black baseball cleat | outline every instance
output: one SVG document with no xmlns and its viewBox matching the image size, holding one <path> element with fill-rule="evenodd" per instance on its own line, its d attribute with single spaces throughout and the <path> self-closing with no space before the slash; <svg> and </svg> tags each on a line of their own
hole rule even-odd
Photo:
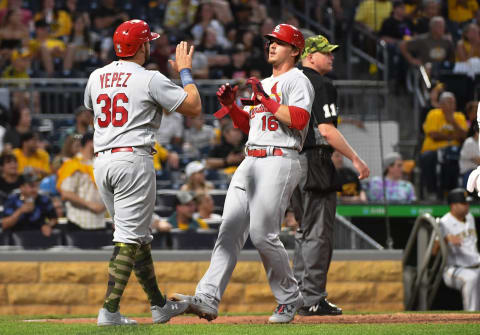
<svg viewBox="0 0 480 335">
<path fill-rule="evenodd" d="M 326 299 L 321 299 L 317 304 L 310 306 L 305 306 L 299 309 L 297 313 L 302 316 L 326 315 L 341 315 L 342 313 L 342 309 L 331 303 Z"/>
</svg>

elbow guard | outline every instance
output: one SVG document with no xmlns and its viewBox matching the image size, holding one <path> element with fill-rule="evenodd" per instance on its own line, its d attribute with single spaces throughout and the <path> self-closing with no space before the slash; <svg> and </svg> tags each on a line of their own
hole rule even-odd
<svg viewBox="0 0 480 335">
<path fill-rule="evenodd" d="M 310 115 L 305 109 L 293 106 L 288 106 L 290 115 L 291 123 L 290 128 L 298 129 L 299 130 L 303 130 L 308 124 L 309 118 L 310 120 Z"/>
</svg>

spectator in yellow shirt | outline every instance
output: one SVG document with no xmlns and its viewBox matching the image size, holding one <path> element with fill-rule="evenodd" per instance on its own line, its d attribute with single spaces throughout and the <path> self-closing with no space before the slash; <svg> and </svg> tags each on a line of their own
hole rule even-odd
<svg viewBox="0 0 480 335">
<path fill-rule="evenodd" d="M 51 172 L 48 153 L 45 150 L 38 148 L 38 138 L 35 134 L 31 132 L 26 133 L 21 135 L 20 148 L 13 149 L 13 153 L 17 159 L 18 163 L 18 171 L 21 175 L 27 167 L 33 169 L 37 175 L 38 175 L 42 178 L 46 176 Z"/>
<path fill-rule="evenodd" d="M 38 58 L 43 66 L 43 70 L 47 72 L 45 73 L 50 76 L 54 74 L 54 59 L 59 58 L 63 59 L 66 49 L 65 43 L 61 40 L 49 37 L 49 27 L 48 23 L 44 20 L 40 20 L 35 23 L 35 39 L 29 40 L 29 46 L 30 52 L 34 55 L 33 59 Z"/>
<path fill-rule="evenodd" d="M 378 32 L 382 25 L 383 21 L 389 17 L 392 11 L 392 2 L 387 0 L 365 0 L 360 3 L 357 9 L 355 16 L 355 21 L 361 24 L 366 27 L 369 31 Z"/>
<path fill-rule="evenodd" d="M 441 94 L 439 100 L 440 108 L 434 109 L 429 112 L 423 125 L 425 137 L 422 147 L 420 159 L 421 175 L 421 179 L 426 187 L 428 193 L 428 197 L 432 199 L 442 199 L 446 192 L 457 187 L 459 172 L 459 157 L 461 145 L 467 134 L 467 122 L 464 114 L 460 112 L 456 112 L 456 100 L 453 93 L 446 91 Z M 440 175 L 436 176 L 436 165 L 440 163 Z M 441 185 L 436 185 L 439 178 Z"/>
<path fill-rule="evenodd" d="M 50 26 L 50 37 L 55 38 L 59 38 L 70 35 L 72 28 L 72 20 L 68 12 L 64 10 L 59 10 L 55 8 L 55 0 L 43 0 L 42 2 L 41 11 L 37 12 L 34 16 L 34 21 L 36 22 L 41 20 L 45 20 Z"/>
<path fill-rule="evenodd" d="M 475 14 L 479 7 L 477 0 L 448 0 L 448 16 L 449 20 L 454 22 L 460 24 L 467 22 L 475 18 Z"/>
</svg>

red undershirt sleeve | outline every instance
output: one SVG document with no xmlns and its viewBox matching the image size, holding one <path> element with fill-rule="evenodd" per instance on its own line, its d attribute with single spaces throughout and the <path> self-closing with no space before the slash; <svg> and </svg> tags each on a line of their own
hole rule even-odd
<svg viewBox="0 0 480 335">
<path fill-rule="evenodd" d="M 249 114 L 243 110 L 239 108 L 239 106 L 234 103 L 229 113 L 231 117 L 235 127 L 239 128 L 241 131 L 248 135 L 250 127 L 249 126 Z"/>
<path fill-rule="evenodd" d="M 303 130 L 308 124 L 309 118 L 310 120 L 310 115 L 305 109 L 293 106 L 288 106 L 290 114 L 291 122 L 290 128 L 298 129 L 299 130 Z"/>
</svg>

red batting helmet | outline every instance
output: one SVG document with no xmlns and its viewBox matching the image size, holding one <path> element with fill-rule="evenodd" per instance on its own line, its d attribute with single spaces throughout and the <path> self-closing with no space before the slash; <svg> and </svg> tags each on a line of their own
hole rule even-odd
<svg viewBox="0 0 480 335">
<path fill-rule="evenodd" d="M 275 38 L 282 41 L 290 44 L 298 48 L 301 54 L 304 47 L 305 43 L 303 35 L 297 28 L 291 25 L 287 24 L 278 24 L 271 33 L 263 36 L 268 39 Z"/>
<path fill-rule="evenodd" d="M 114 48 L 115 52 L 118 57 L 130 57 L 135 55 L 135 54 L 143 43 L 157 39 L 160 35 L 157 33 L 151 32 L 147 23 L 142 20 L 129 20 L 119 25 L 115 31 L 113 37 Z"/>
</svg>

